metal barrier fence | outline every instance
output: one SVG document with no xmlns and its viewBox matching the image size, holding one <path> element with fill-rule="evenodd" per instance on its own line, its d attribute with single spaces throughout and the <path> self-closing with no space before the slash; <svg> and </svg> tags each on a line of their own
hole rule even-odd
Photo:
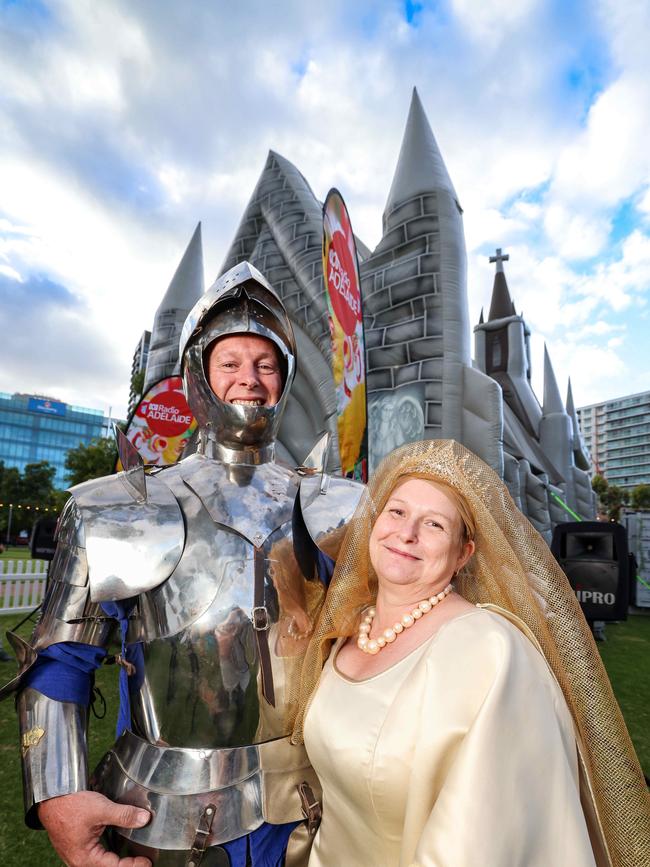
<svg viewBox="0 0 650 867">
<path fill-rule="evenodd" d="M 0 614 L 26 612 L 31 610 L 40 604 L 44 594 L 47 575 L 47 562 L 42 560 L 8 560 L 0 562 Z"/>
</svg>

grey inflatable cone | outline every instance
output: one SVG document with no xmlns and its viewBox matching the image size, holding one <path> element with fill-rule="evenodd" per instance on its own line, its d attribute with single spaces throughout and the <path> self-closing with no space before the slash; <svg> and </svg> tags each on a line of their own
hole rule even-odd
<svg viewBox="0 0 650 867">
<path fill-rule="evenodd" d="M 432 130 L 416 89 L 414 88 L 398 161 L 384 211 L 384 218 L 398 205 L 416 196 L 435 190 L 448 190 L 457 202 L 457 196 Z"/>
<path fill-rule="evenodd" d="M 548 351 L 545 344 L 544 351 L 544 378 L 543 401 L 543 417 L 556 413 L 565 414 L 565 408 L 561 398 L 557 382 Z"/>
<path fill-rule="evenodd" d="M 566 405 L 566 411 L 572 421 L 574 437 L 578 438 L 580 433 L 579 425 L 572 392 L 571 380 L 569 377 L 568 381 Z"/>
<path fill-rule="evenodd" d="M 144 392 L 162 378 L 179 374 L 178 344 L 183 324 L 189 312 L 205 291 L 204 280 L 201 227 L 199 222 L 155 315 L 151 338 L 145 378 Z"/>
</svg>

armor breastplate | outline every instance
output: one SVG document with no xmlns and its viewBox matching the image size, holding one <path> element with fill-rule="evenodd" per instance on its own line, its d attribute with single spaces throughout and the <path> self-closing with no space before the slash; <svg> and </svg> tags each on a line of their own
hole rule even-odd
<svg viewBox="0 0 650 867">
<path fill-rule="evenodd" d="M 161 586 L 140 595 L 128 642 L 142 641 L 142 658 L 131 690 L 132 730 L 152 744 L 206 749 L 245 746 L 288 735 L 292 676 L 298 673 L 310 625 L 310 615 L 323 593 L 319 582 L 307 581 L 298 567 L 292 544 L 292 517 L 300 479 L 293 471 L 272 463 L 255 466 L 230 466 L 196 455 L 157 476 L 168 485 L 180 505 L 187 530 L 184 552 L 172 575 Z M 273 676 L 274 706 L 262 693 L 259 645 L 255 631 L 264 628 Z M 256 559 L 258 571 L 263 568 L 263 596 L 255 599 Z"/>
</svg>

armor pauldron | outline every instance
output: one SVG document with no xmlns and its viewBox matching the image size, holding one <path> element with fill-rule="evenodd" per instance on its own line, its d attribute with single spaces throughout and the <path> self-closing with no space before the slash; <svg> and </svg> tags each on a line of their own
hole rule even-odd
<svg viewBox="0 0 650 867">
<path fill-rule="evenodd" d="M 303 747 L 291 745 L 288 738 L 246 747 L 205 750 L 163 747 L 148 743 L 127 730 L 101 761 L 91 780 L 91 786 L 116 801 L 144 807 L 152 812 L 152 820 L 143 828 L 118 831 L 121 835 L 137 844 L 139 853 L 142 846 L 163 850 L 191 849 L 200 815 L 210 803 L 217 807 L 207 842 L 207 846 L 215 846 L 241 836 L 257 828 L 265 821 L 277 824 L 304 819 L 298 787 L 304 781 L 318 792 L 318 784 Z"/>
<path fill-rule="evenodd" d="M 53 581 L 62 582 L 79 587 L 86 587 L 88 582 L 88 568 L 85 549 L 77 545 L 71 544 L 66 540 L 59 538 L 56 550 L 48 571 L 48 582 Z"/>
<path fill-rule="evenodd" d="M 327 554 L 332 555 L 326 543 L 329 537 L 349 522 L 365 489 L 363 484 L 350 479 L 316 473 L 300 479 L 300 504 L 305 525 L 314 543 Z"/>
<path fill-rule="evenodd" d="M 86 731 L 87 727 L 87 709 L 73 703 L 55 701 L 28 687 L 20 693 L 17 702 L 21 740 L 23 783 L 27 824 L 31 827 L 40 827 L 35 808 L 37 804 L 50 798 L 87 789 Z"/>
<path fill-rule="evenodd" d="M 82 520 L 74 498 L 70 497 L 65 504 L 57 523 L 56 534 L 56 538 L 58 545 L 57 551 L 54 558 L 56 561 L 56 555 L 60 547 L 83 549 L 85 546 L 85 541 Z"/>
<path fill-rule="evenodd" d="M 147 476 L 146 485 L 147 496 L 145 501 L 135 499 L 131 489 L 122 483 L 121 474 L 83 483 L 71 490 L 83 523 L 91 599 L 96 602 L 127 599 L 158 586 L 172 573 L 182 554 L 185 537 L 183 517 L 179 505 L 169 488 L 156 476 Z"/>
</svg>

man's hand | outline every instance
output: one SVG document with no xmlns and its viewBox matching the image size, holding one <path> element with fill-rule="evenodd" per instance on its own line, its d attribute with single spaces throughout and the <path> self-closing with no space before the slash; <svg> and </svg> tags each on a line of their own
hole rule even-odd
<svg viewBox="0 0 650 867">
<path fill-rule="evenodd" d="M 110 825 L 120 828 L 141 828 L 151 819 L 151 814 L 146 810 L 116 803 L 97 792 L 83 791 L 50 799 L 39 804 L 38 817 L 47 831 L 52 845 L 67 867 L 151 867 L 151 860 L 142 856 L 121 858 L 116 854 L 107 852 L 99 841 L 106 826 Z"/>
</svg>

